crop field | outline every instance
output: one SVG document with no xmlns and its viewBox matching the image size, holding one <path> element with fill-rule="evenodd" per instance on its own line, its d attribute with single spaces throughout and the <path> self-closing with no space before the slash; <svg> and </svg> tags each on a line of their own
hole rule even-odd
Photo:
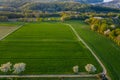
<svg viewBox="0 0 120 80">
<path fill-rule="evenodd" d="M 96 53 L 97 55 L 102 61 L 108 70 L 108 74 L 111 76 L 112 80 L 120 80 L 120 57 L 119 59 L 120 55 L 120 47 L 116 45 L 113 41 L 107 38 L 106 37 L 99 34 L 90 30 L 90 27 L 84 23 L 79 21 L 80 22 L 76 21 L 69 21 L 71 22 L 67 22 L 69 23 L 74 27 L 79 34 L 86 42 Z"/>
<path fill-rule="evenodd" d="M 76 65 L 79 65 L 80 69 L 79 71 L 81 72 L 85 72 L 84 66 L 89 63 L 90 63 L 96 66 L 97 70 L 96 74 L 97 73 L 102 71 L 102 70 L 99 64 L 89 51 L 81 42 L 77 41 L 77 37 L 75 35 L 69 27 L 69 26 L 59 23 L 41 22 L 43 23 L 28 23 L 4 39 L 0 41 L 0 64 L 6 63 L 7 62 L 16 63 L 23 62 L 27 64 L 25 72 L 21 73 L 24 74 L 73 74 L 72 67 Z M 5 74 L 1 72 L 0 72 L 0 74 Z"/>
</svg>

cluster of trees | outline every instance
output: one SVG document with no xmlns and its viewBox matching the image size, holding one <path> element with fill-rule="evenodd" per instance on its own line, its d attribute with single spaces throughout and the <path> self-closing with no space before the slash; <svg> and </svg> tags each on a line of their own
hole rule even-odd
<svg viewBox="0 0 120 80">
<path fill-rule="evenodd" d="M 25 7 L 24 8 L 24 9 L 29 10 L 34 10 L 45 11 L 50 12 L 54 12 L 58 11 L 56 12 L 60 11 L 58 12 L 63 11 L 70 11 L 85 12 L 120 12 L 120 10 L 118 9 L 109 8 L 100 6 L 91 5 L 78 3 L 72 2 L 58 2 L 44 3 L 40 3 L 36 2 L 38 3 L 33 3 Z"/>
<path fill-rule="evenodd" d="M 6 6 L 16 8 L 20 6 L 21 6 L 27 2 L 31 1 L 29 0 L 0 0 L 0 6 Z"/>
<path fill-rule="evenodd" d="M 25 63 L 17 63 L 12 66 L 12 63 L 8 62 L 4 64 L 1 64 L 0 69 L 0 71 L 6 73 L 7 75 L 8 72 L 12 72 L 14 74 L 19 74 L 24 71 L 25 71 L 26 65 Z"/>
<path fill-rule="evenodd" d="M 61 21 L 72 20 L 84 20 L 89 18 L 89 16 L 81 13 L 75 13 L 69 12 L 71 13 L 66 12 L 62 12 L 64 13 L 61 13 Z"/>
<path fill-rule="evenodd" d="M 118 28 L 116 29 L 111 31 L 110 35 L 108 36 L 113 40 L 120 46 L 120 28 Z"/>
<path fill-rule="evenodd" d="M 19 18 L 24 17 L 24 14 L 15 12 L 10 12 L 2 11 L 1 13 L 0 11 L 0 16 L 5 16 L 9 18 L 10 19 L 15 18 Z"/>
<path fill-rule="evenodd" d="M 120 21 L 120 17 L 119 13 L 109 12 L 111 13 L 102 13 L 104 12 L 99 13 L 92 11 L 94 12 L 87 12 L 89 11 L 82 12 L 81 10 L 81 12 L 74 10 L 76 11 L 62 11 L 61 9 L 61 12 L 50 12 L 46 10 L 44 11 L 45 10 L 42 11 L 28 10 L 23 11 L 25 10 L 17 12 L 4 11 L 0 11 L 0 16 L 4 16 L 8 17 L 8 19 L 24 18 L 39 18 L 54 17 L 61 17 L 61 21 L 62 19 L 65 20 L 84 20 L 90 17 L 95 17 L 96 16 L 106 18 L 110 18 L 118 16 Z M 114 19 L 117 21 L 119 20 Z M 47 5 L 46 2 L 45 4 Z M 85 5 L 82 7 L 83 8 Z M 68 5 L 70 5 L 69 3 Z M 60 7 L 59 5 L 58 7 Z M 63 7 L 62 5 L 61 7 Z M 72 7 L 74 7 L 73 5 Z M 119 23 L 118 21 L 117 23 Z"/>
<path fill-rule="evenodd" d="M 52 16 L 54 15 L 50 13 L 49 15 L 49 13 L 45 14 L 47 13 L 43 14 L 45 13 L 42 14 L 38 12 L 36 12 L 35 11 L 34 16 L 30 16 L 29 14 L 26 14 L 26 17 L 22 18 L 19 18 L 18 21 L 31 22 L 44 21 L 60 21 L 73 20 L 85 20 L 89 18 L 89 15 L 84 14 L 82 13 L 68 12 L 55 13 L 53 13 L 57 15 Z M 44 17 L 43 18 L 43 16 L 44 16 Z"/>
<path fill-rule="evenodd" d="M 111 8 L 100 6 L 93 5 L 87 4 L 84 3 L 88 3 L 95 2 L 104 1 L 102 0 L 0 0 L 0 11 L 10 11 L 14 12 L 12 11 L 16 12 L 28 10 L 35 10 L 44 11 L 51 12 L 66 11 L 70 11 L 85 12 L 120 12 L 120 10 L 118 9 Z M 53 1 L 51 2 L 48 1 Z M 74 1 L 72 2 L 69 1 Z M 80 3 L 77 2 L 82 2 Z M 49 2 L 46 2 L 47 1 Z"/>
<path fill-rule="evenodd" d="M 96 68 L 93 64 L 88 64 L 85 66 L 85 70 L 89 73 L 93 73 L 96 72 L 97 69 Z M 79 66 L 77 65 L 75 66 L 73 66 L 73 72 L 76 74 L 80 73 L 79 72 Z"/>
<path fill-rule="evenodd" d="M 97 17 L 93 17 L 84 21 L 91 25 L 91 30 L 95 31 L 104 35 L 108 37 L 114 41 L 119 45 L 120 45 L 120 26 L 119 25 L 120 21 L 118 17 L 112 18 L 107 18 Z"/>
<path fill-rule="evenodd" d="M 0 22 L 8 21 L 8 17 L 6 16 L 0 16 Z"/>
<path fill-rule="evenodd" d="M 46 18 L 19 18 L 18 21 L 23 22 L 37 22 L 50 21 L 60 21 L 60 19 L 58 18 L 53 17 L 50 17 Z"/>
<path fill-rule="evenodd" d="M 111 12 L 106 13 L 104 12 L 105 13 L 101 12 L 99 13 L 93 12 L 88 12 L 84 14 L 89 15 L 92 17 L 97 17 L 108 18 L 112 18 L 118 16 L 119 18 L 120 14 L 119 13 Z"/>
<path fill-rule="evenodd" d="M 96 13 L 96 12 L 85 12 L 85 13 L 81 13 L 81 12 L 71 12 L 71 11 L 68 11 L 68 12 L 61 12 L 61 19 L 62 21 L 65 21 L 65 20 L 85 20 L 91 18 L 91 17 L 96 17 L 97 18 L 97 17 L 102 17 L 102 18 L 108 19 L 108 18 L 111 18 L 111 21 L 114 21 L 115 24 L 120 25 L 119 21 L 120 22 L 120 15 L 117 13 L 110 12 L 110 13 L 102 13 L 102 12 L 101 13 Z M 117 16 L 117 17 L 116 16 Z M 116 18 L 115 17 L 116 17 Z"/>
<path fill-rule="evenodd" d="M 18 12 L 10 12 L 2 11 L 1 13 L 0 11 L 0 16 L 5 16 L 9 18 L 9 19 L 22 18 L 30 18 L 43 17 L 41 18 L 48 17 L 60 17 L 60 14 L 58 13 L 52 13 L 44 12 L 36 11 L 32 11 Z"/>
</svg>

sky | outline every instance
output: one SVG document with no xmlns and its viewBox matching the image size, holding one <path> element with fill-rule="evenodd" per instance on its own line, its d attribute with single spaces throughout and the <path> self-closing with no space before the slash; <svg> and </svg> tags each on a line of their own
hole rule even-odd
<svg viewBox="0 0 120 80">
<path fill-rule="evenodd" d="M 104 0 L 104 2 L 109 2 L 114 0 Z"/>
</svg>

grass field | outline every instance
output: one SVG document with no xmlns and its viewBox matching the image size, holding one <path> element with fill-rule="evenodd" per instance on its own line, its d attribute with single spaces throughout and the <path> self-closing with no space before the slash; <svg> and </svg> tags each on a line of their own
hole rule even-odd
<svg viewBox="0 0 120 80">
<path fill-rule="evenodd" d="M 84 66 L 89 63 L 93 64 L 97 67 L 97 71 L 96 73 L 103 71 L 98 63 L 89 51 L 82 43 L 77 41 L 76 37 L 72 31 L 69 27 L 63 24 L 59 23 L 46 23 L 42 22 L 44 23 L 29 23 L 25 25 L 21 28 L 10 35 L 1 41 L 0 42 L 0 64 L 8 62 L 12 62 L 13 64 L 19 62 L 23 62 L 27 64 L 27 67 L 25 72 L 21 74 L 73 74 L 72 69 L 73 66 L 78 65 L 79 65 L 80 69 L 80 72 L 85 72 Z M 0 73 L 1 74 L 3 74 L 4 73 Z"/>
<path fill-rule="evenodd" d="M 109 75 L 112 77 L 112 80 L 120 80 L 120 57 L 119 59 L 120 55 L 120 47 L 115 44 L 114 42 L 107 38 L 101 35 L 96 33 L 96 32 L 91 31 L 89 26 L 80 21 L 79 22 L 77 21 L 69 21 L 71 22 L 67 22 L 69 23 L 74 27 L 79 34 L 86 42 L 96 53 L 98 56 L 102 61 L 105 65 L 108 70 Z"/>
<path fill-rule="evenodd" d="M 0 22 L 0 26 L 10 27 L 13 26 L 11 27 L 20 25 L 24 22 Z"/>
</svg>

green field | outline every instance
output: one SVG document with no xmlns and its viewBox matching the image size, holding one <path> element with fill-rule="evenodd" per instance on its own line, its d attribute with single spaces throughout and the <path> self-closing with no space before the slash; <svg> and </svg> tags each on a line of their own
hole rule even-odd
<svg viewBox="0 0 120 80">
<path fill-rule="evenodd" d="M 27 64 L 26 71 L 21 74 L 73 74 L 72 69 L 73 66 L 78 65 L 79 65 L 80 69 L 80 72 L 85 72 L 84 66 L 89 63 L 94 64 L 97 68 L 97 72 L 95 73 L 101 72 L 102 70 L 100 66 L 96 60 L 89 51 L 81 42 L 77 41 L 77 38 L 69 27 L 63 24 L 59 23 L 50 23 L 45 22 L 41 23 L 28 23 L 26 24 L 21 28 L 10 35 L 4 39 L 0 41 L 0 64 L 2 64 L 11 61 L 13 64 L 19 62 L 23 62 Z M 4 74 L 2 73 L 0 73 L 0 74 Z"/>
<path fill-rule="evenodd" d="M 106 37 L 99 34 L 90 30 L 90 27 L 84 23 L 80 21 L 69 21 L 71 22 L 67 22 L 69 23 L 74 27 L 79 34 L 86 42 L 96 53 L 98 56 L 102 61 L 105 65 L 108 70 L 109 75 L 112 77 L 112 80 L 120 80 L 120 47 L 116 45 L 113 41 L 107 38 Z"/>
<path fill-rule="evenodd" d="M 5 26 L 10 27 L 13 26 L 11 27 L 15 26 L 18 26 L 22 24 L 24 22 L 0 22 L 0 26 Z"/>
</svg>

